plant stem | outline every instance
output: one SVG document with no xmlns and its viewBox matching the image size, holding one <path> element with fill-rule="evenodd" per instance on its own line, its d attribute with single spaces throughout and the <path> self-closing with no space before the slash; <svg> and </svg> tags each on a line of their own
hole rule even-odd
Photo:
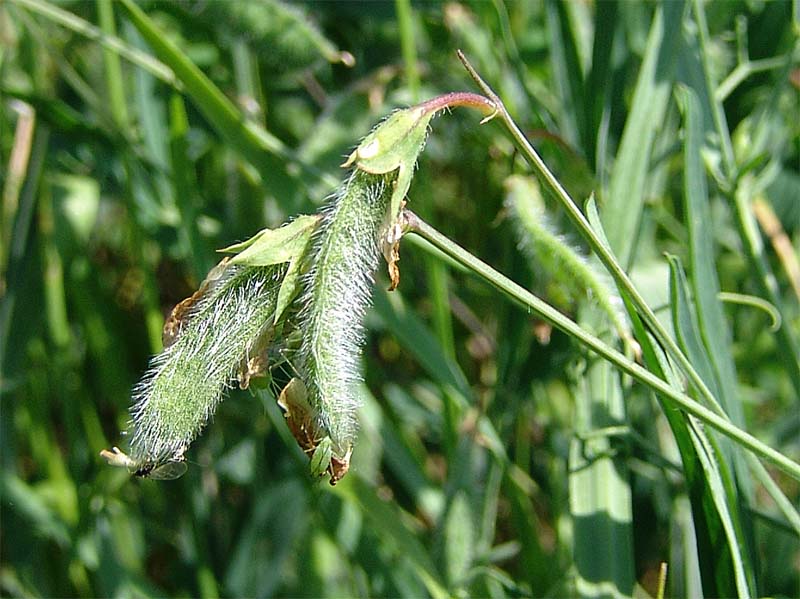
<svg viewBox="0 0 800 599">
<path fill-rule="evenodd" d="M 419 70 L 417 64 L 417 55 L 414 36 L 412 8 L 409 0 L 395 0 L 395 10 L 400 32 L 400 40 L 405 70 L 405 74 L 407 85 L 412 97 L 414 103 L 418 102 L 420 83 Z"/>
<path fill-rule="evenodd" d="M 420 236 L 460 264 L 506 294 L 524 307 L 574 338 L 636 380 L 650 388 L 688 413 L 765 459 L 770 461 L 793 478 L 800 481 L 800 465 L 733 424 L 728 420 L 712 411 L 683 393 L 678 392 L 671 386 L 596 337 L 585 331 L 576 323 L 552 307 L 465 250 L 408 210 L 404 210 L 402 216 L 408 230 Z"/>
<path fill-rule="evenodd" d="M 703 398 L 719 416 L 727 419 L 727 415 L 719 404 L 717 400 L 675 341 L 664 328 L 615 257 L 610 249 L 597 234 L 577 205 L 549 169 L 508 113 L 502 101 L 492 89 L 477 73 L 460 50 L 458 55 L 465 67 L 481 89 L 496 107 L 496 114 L 508 130 L 512 138 L 545 186 L 563 207 L 572 221 L 584 237 L 590 247 L 611 274 L 621 291 L 626 293 L 648 327 L 671 358 L 675 360 Z"/>
</svg>

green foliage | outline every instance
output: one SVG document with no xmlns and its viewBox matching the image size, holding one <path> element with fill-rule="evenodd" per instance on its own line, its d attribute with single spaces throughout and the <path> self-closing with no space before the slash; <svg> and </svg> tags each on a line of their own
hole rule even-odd
<svg viewBox="0 0 800 599">
<path fill-rule="evenodd" d="M 800 234 L 796 68 L 800 48 L 789 2 L 564 2 L 336 3 L 112 2 L 51 4 L 42 0 L 0 2 L 0 295 L 0 495 L 0 592 L 5 596 L 600 596 L 660 593 L 660 563 L 668 563 L 665 596 L 799 595 L 800 484 L 749 452 L 745 437 L 718 434 L 732 426 L 769 445 L 789 464 L 800 460 L 800 313 L 793 261 Z M 480 91 L 459 64 L 454 49 L 463 48 L 572 199 L 590 198 L 581 222 L 526 152 L 545 196 L 537 208 L 551 229 L 529 228 L 537 254 L 553 249 L 532 269 L 504 207 L 508 181 L 533 181 L 507 129 L 458 109 L 428 125 L 428 112 L 414 129 L 395 196 L 392 215 L 407 189 L 414 211 L 512 280 L 535 289 L 601 343 L 625 351 L 593 286 L 615 281 L 644 367 L 664 384 L 656 394 L 627 355 L 601 361 L 579 333 L 565 333 L 500 296 L 497 272 L 466 267 L 493 284 L 467 277 L 423 236 L 403 239 L 400 288 L 386 294 L 390 279 L 378 268 L 357 390 L 359 435 L 348 474 L 335 488 L 309 476 L 309 457 L 320 474 L 336 456 L 336 444 L 323 438 L 297 445 L 312 403 L 294 382 L 302 362 L 292 351 L 274 350 L 266 389 L 232 390 L 184 456 L 181 451 L 210 416 L 205 400 L 248 369 L 231 361 L 218 377 L 176 366 L 174 375 L 150 376 L 162 399 L 151 407 L 196 406 L 158 460 L 131 453 L 135 478 L 99 457 L 128 426 L 131 390 L 162 346 L 161 329 L 172 308 L 199 288 L 223 247 L 236 252 L 234 272 L 281 269 L 278 282 L 239 336 L 241 355 L 291 306 L 305 267 L 297 258 L 320 221 L 296 214 L 314 214 L 346 174 L 338 167 L 357 143 L 394 110 L 454 90 Z M 212 288 L 218 317 L 239 314 L 237 279 Z M 781 327 L 772 332 L 767 314 L 744 303 L 721 303 L 720 291 L 758 296 L 780 315 Z M 181 329 L 173 342 L 212 351 L 221 339 L 214 329 Z M 673 400 L 687 394 L 717 420 L 691 418 Z M 611 272 L 593 283 L 582 268 L 598 259 Z M 346 245 L 337 241 L 328 258 L 347 265 Z"/>
</svg>

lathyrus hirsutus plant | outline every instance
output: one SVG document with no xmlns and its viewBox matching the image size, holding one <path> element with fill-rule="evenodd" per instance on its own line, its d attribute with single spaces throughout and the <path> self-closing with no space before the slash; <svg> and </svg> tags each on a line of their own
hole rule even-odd
<svg viewBox="0 0 800 599">
<path fill-rule="evenodd" d="M 252 377 L 264 374 L 267 356 L 277 328 L 288 306 L 297 294 L 300 263 L 312 231 L 319 219 L 315 216 L 302 216 L 276 230 L 264 230 L 247 242 L 223 250 L 237 254 L 222 260 L 206 277 L 197 292 L 176 306 L 166 322 L 163 335 L 164 350 L 153 358 L 143 378 L 134 388 L 130 436 L 130 455 L 115 448 L 102 454 L 112 464 L 126 467 L 136 475 L 164 478 L 166 474 L 180 474 L 182 469 L 168 466 L 182 463 L 187 448 L 213 414 L 228 388 L 235 384 L 247 388 Z"/>
<path fill-rule="evenodd" d="M 313 474 L 329 474 L 333 485 L 347 472 L 357 429 L 359 362 L 363 336 L 362 320 L 370 303 L 373 280 L 382 252 L 387 259 L 393 289 L 399 282 L 397 245 L 402 234 L 401 209 L 433 115 L 449 106 L 468 105 L 490 112 L 494 106 L 480 95 L 455 92 L 391 114 L 363 140 L 343 165 L 351 172 L 319 215 L 302 217 L 277 230 L 264 230 L 247 242 L 225 249 L 237 254 L 214 269 L 195 295 L 177 306 L 165 329 L 171 343 L 152 362 L 150 368 L 133 393 L 131 456 L 117 450 L 102 453 L 112 464 L 124 466 L 136 474 L 164 477 L 176 473 L 187 448 L 215 410 L 227 387 L 237 380 L 242 387 L 264 367 L 264 358 L 280 329 L 299 330 L 296 366 L 298 378 L 292 379 L 278 399 L 291 430 L 301 448 L 310 455 Z"/>
</svg>

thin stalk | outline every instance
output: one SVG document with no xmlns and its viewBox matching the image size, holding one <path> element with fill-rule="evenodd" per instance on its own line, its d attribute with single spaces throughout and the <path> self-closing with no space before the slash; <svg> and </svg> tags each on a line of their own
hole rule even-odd
<svg viewBox="0 0 800 599">
<path fill-rule="evenodd" d="M 413 20 L 412 9 L 410 0 L 395 0 L 395 8 L 400 34 L 400 40 L 405 70 L 406 81 L 413 100 L 416 104 L 418 100 L 420 85 L 420 80 L 419 71 L 417 63 L 417 55 L 414 41 Z"/>
<path fill-rule="evenodd" d="M 449 289 L 446 265 L 432 256 L 426 254 L 425 261 L 425 273 L 428 287 L 433 306 L 432 319 L 437 337 L 448 356 L 455 357 L 455 346 L 451 313 L 449 302 Z M 420 88 L 420 78 L 417 53 L 415 44 L 413 10 L 410 0 L 395 0 L 395 9 L 400 35 L 400 42 L 403 58 L 405 78 L 411 100 L 414 105 L 419 102 Z"/>
<path fill-rule="evenodd" d="M 507 111 L 502 101 L 477 73 L 460 50 L 458 54 L 465 67 L 481 89 L 495 107 L 495 116 L 499 116 L 514 140 L 549 190 L 560 202 L 589 245 L 612 275 L 620 289 L 624 290 L 648 327 L 666 352 L 678 365 L 701 396 L 713 410 L 714 415 L 729 427 L 736 428 L 687 357 L 657 319 L 654 312 L 644 300 L 605 242 L 594 230 L 586 218 L 522 133 Z M 758 240 L 753 226 L 747 227 L 748 212 L 743 205 L 743 193 L 737 189 L 735 215 L 752 264 L 760 276 L 758 280 L 764 293 L 774 305 L 780 306 L 779 298 L 770 282 L 768 267 L 755 249 Z M 787 350 L 783 356 L 795 387 L 800 389 L 800 367 L 793 357 L 797 355 L 794 339 L 788 327 L 781 327 L 777 333 L 778 340 Z M 765 486 L 777 504 L 791 522 L 797 522 L 797 511 L 787 509 L 788 501 L 777 486 Z M 762 464 L 756 460 L 752 466 L 762 481 L 768 476 Z M 667 384 L 657 377 L 635 365 L 662 386 Z M 724 116 L 717 115 L 714 122 L 718 126 L 725 125 Z M 730 139 L 725 128 L 720 134 L 720 138 Z M 774 450 L 769 449 L 785 460 L 789 459 Z M 692 406 L 700 408 L 699 404 L 692 402 Z"/>
<path fill-rule="evenodd" d="M 664 397 L 691 415 L 720 432 L 764 459 L 768 460 L 796 480 L 800 481 L 800 465 L 736 426 L 726 419 L 671 386 L 615 349 L 581 328 L 578 324 L 462 248 L 410 211 L 404 210 L 403 217 L 407 230 L 418 235 L 478 276 L 506 294 L 527 309 L 574 338 L 636 380 Z"/>
<path fill-rule="evenodd" d="M 560 203 L 592 249 L 611 274 L 619 287 L 627 294 L 647 325 L 667 352 L 677 363 L 701 395 L 719 416 L 727 419 L 727 415 L 714 396 L 675 341 L 668 333 L 634 285 L 607 245 L 601 240 L 577 205 L 549 169 L 508 113 L 502 101 L 492 89 L 478 74 L 460 50 L 458 55 L 465 67 L 481 89 L 495 106 L 495 116 L 499 118 L 508 130 L 516 144 L 547 188 Z"/>
<path fill-rule="evenodd" d="M 764 59 L 748 61 L 738 64 L 736 67 L 717 87 L 714 93 L 714 99 L 718 102 L 724 102 L 728 97 L 744 80 L 753 75 L 771 70 L 779 69 L 785 65 L 785 57 L 780 56 Z"/>
<path fill-rule="evenodd" d="M 18 294 L 19 286 L 18 281 L 22 274 L 30 255 L 26 253 L 40 186 L 40 181 L 47 153 L 50 134 L 47 125 L 34 125 L 32 146 L 19 198 L 19 204 L 8 242 L 8 251 L 4 294 L 0 303 L 0 383 L 5 383 L 6 376 L 4 369 L 6 359 L 8 355 L 8 345 L 10 334 L 10 327 Z"/>
<path fill-rule="evenodd" d="M 120 57 L 120 53 L 108 47 L 103 47 L 103 57 L 106 74 L 107 91 L 109 95 L 111 112 L 116 122 L 122 130 L 126 130 L 129 122 Z M 114 15 L 114 8 L 111 0 L 99 0 L 97 4 L 98 19 L 101 25 L 102 34 L 110 38 L 116 38 L 116 29 Z"/>
<path fill-rule="evenodd" d="M 762 463 L 751 454 L 747 454 L 746 458 L 755 476 L 773 499 L 778 509 L 784 516 L 797 535 L 800 537 L 800 514 L 797 509 L 786 496 L 764 467 Z"/>
</svg>

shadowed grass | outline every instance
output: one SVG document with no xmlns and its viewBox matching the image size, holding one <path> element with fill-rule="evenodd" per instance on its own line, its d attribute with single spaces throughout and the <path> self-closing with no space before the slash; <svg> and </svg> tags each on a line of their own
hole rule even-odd
<svg viewBox="0 0 800 599">
<path fill-rule="evenodd" d="M 51 3 L 40 0 L 0 2 L 0 183 L 2 194 L 0 493 L 0 587 L 4 596 L 533 596 L 658 594 L 664 587 L 661 562 L 669 562 L 664 596 L 798 595 L 798 487 L 792 476 L 799 457 L 797 305 L 786 266 L 755 218 L 767 206 L 792 244 L 800 233 L 796 207 L 798 103 L 793 74 L 798 52 L 790 3 L 696 2 L 566 4 L 510 3 L 351 3 L 292 5 L 264 0 L 244 19 L 244 9 L 193 3 Z M 518 286 L 522 310 L 413 234 L 401 245 L 401 287 L 390 294 L 378 289 L 365 323 L 359 434 L 349 475 L 333 490 L 308 478 L 308 465 L 269 389 L 250 394 L 234 389 L 186 454 L 188 472 L 178 481 L 137 480 L 102 463 L 97 452 L 114 444 L 129 420 L 130 392 L 160 344 L 162 322 L 176 303 L 193 293 L 223 248 L 299 213 L 313 214 L 344 174 L 338 166 L 373 125 L 398 107 L 473 85 L 453 54 L 461 47 L 519 124 L 519 137 L 458 110 L 437 120 L 408 194 L 416 213 Z M 586 305 L 558 301 L 567 268 L 531 271 L 503 209 L 506 179 L 530 174 L 523 138 L 533 146 L 559 187 L 578 200 L 594 195 L 583 211 L 543 179 L 546 217 L 582 256 L 596 254 L 614 280 L 641 352 L 639 363 L 615 349 L 608 325 Z M 773 333 L 760 309 L 719 301 L 717 291 L 755 295 L 772 305 L 783 325 Z M 270 386 L 279 389 L 297 372 L 296 355 L 280 346 Z M 380 267 L 376 286 L 390 286 Z"/>
</svg>

